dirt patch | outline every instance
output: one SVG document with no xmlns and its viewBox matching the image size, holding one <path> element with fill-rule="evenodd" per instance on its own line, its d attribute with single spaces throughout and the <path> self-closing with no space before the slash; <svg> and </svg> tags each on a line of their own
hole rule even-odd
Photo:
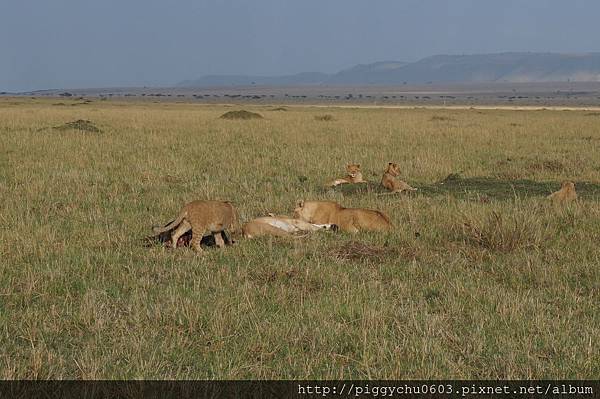
<svg viewBox="0 0 600 399">
<path fill-rule="evenodd" d="M 398 251 L 390 247 L 369 245 L 358 241 L 350 241 L 328 251 L 328 255 L 338 261 L 368 261 L 381 262 L 387 258 L 398 256 Z"/>
<path fill-rule="evenodd" d="M 60 131 L 75 130 L 84 131 L 82 132 L 98 133 L 102 131 L 99 128 L 95 126 L 93 122 L 86 120 L 79 119 L 75 121 L 69 122 L 59 126 L 53 127 L 53 129 Z"/>
<path fill-rule="evenodd" d="M 314 118 L 315 120 L 320 121 L 333 121 L 335 120 L 333 116 L 329 114 L 324 114 L 326 115 L 316 115 Z"/>
<path fill-rule="evenodd" d="M 239 110 L 235 111 L 229 111 L 219 117 L 222 119 L 233 120 L 244 120 L 259 119 L 263 119 L 263 116 L 257 113 L 244 110 Z"/>
<path fill-rule="evenodd" d="M 271 111 L 288 111 L 288 109 L 284 107 L 278 107 L 271 109 Z"/>
</svg>

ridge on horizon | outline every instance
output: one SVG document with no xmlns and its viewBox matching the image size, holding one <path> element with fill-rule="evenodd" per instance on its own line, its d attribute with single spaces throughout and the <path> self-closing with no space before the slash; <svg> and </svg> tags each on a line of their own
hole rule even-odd
<svg viewBox="0 0 600 399">
<path fill-rule="evenodd" d="M 303 72 L 295 74 L 274 76 L 238 75 L 206 75 L 196 79 L 180 81 L 176 86 L 181 87 L 250 86 L 254 85 L 269 86 L 300 85 L 394 85 L 405 84 L 506 82 L 515 83 L 575 81 L 600 81 L 600 52 L 574 53 L 530 52 L 502 52 L 498 53 L 466 54 L 439 54 L 426 57 L 414 62 L 407 62 L 391 60 L 356 65 L 332 74 L 317 72 Z"/>
</svg>

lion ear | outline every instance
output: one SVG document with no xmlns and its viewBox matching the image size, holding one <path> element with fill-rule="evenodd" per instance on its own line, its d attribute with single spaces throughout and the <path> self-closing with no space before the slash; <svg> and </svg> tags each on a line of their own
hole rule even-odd
<svg viewBox="0 0 600 399">
<path fill-rule="evenodd" d="M 304 200 L 298 200 L 297 203 L 297 207 L 302 208 L 304 205 Z"/>
<path fill-rule="evenodd" d="M 360 168 L 361 166 L 361 164 L 356 164 L 357 168 Z"/>
<path fill-rule="evenodd" d="M 389 162 L 388 165 L 389 166 L 393 164 L 392 162 Z"/>
</svg>

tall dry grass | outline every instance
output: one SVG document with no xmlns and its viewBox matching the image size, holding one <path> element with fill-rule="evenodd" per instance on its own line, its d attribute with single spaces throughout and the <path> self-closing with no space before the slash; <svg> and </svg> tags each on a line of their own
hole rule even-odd
<svg viewBox="0 0 600 399">
<path fill-rule="evenodd" d="M 218 116 L 241 107 L 108 102 L 56 107 L 52 101 L 14 99 L 0 101 L 0 363 L 1 378 L 596 378 L 600 372 L 598 337 L 600 205 L 593 194 L 566 208 L 549 207 L 541 194 L 480 198 L 478 194 L 425 189 L 449 175 L 556 182 L 566 179 L 599 183 L 600 126 L 582 112 L 548 111 L 321 109 L 288 106 L 286 112 L 272 112 L 273 106 L 243 107 L 264 116 L 261 120 L 222 120 Z M 345 205 L 380 209 L 388 213 L 396 227 L 391 234 L 316 234 L 306 239 L 240 241 L 240 245 L 198 256 L 191 251 L 144 247 L 139 241 L 154 224 L 168 221 L 186 201 L 205 198 L 233 200 L 244 221 L 267 212 L 290 213 L 297 199 L 336 199 Z M 350 194 L 322 189 L 322 183 L 343 173 L 345 162 L 361 163 L 366 178 L 377 183 L 388 161 L 400 162 L 403 179 L 423 190 L 413 196 Z M 353 241 L 385 250 L 374 257 L 340 258 L 335 251 Z M 91 120 L 102 133 L 47 129 L 78 119 Z M 326 113 L 334 119 L 325 123 L 314 118 Z"/>
</svg>

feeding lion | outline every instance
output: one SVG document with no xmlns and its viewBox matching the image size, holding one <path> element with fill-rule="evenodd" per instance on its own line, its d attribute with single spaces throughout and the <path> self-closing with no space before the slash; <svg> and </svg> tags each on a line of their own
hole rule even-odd
<svg viewBox="0 0 600 399">
<path fill-rule="evenodd" d="M 176 249 L 180 237 L 190 230 L 192 231 L 191 246 L 198 252 L 202 252 L 200 242 L 205 233 L 213 234 L 217 247 L 223 247 L 225 243 L 221 233 L 229 229 L 233 231 L 237 230 L 238 223 L 236 211 L 230 202 L 219 201 L 197 200 L 189 203 L 185 205 L 176 219 L 172 222 L 162 227 L 154 227 L 153 230 L 157 235 L 171 230 L 171 246 Z"/>
</svg>

